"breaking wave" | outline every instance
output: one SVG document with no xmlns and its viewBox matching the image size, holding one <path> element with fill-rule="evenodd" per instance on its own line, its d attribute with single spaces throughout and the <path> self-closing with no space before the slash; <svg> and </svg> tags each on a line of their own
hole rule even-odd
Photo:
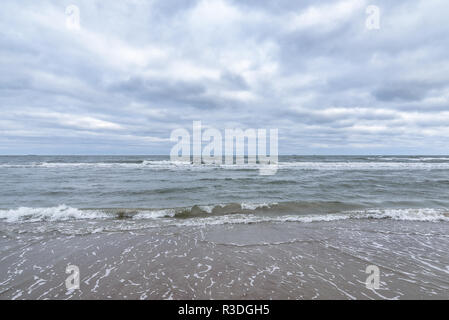
<svg viewBox="0 0 449 320">
<path fill-rule="evenodd" d="M 449 222 L 449 214 L 447 210 L 430 208 L 357 209 L 354 205 L 336 202 L 293 202 L 275 203 L 235 203 L 211 205 L 196 205 L 191 207 L 181 208 L 153 209 L 116 208 L 108 209 L 80 209 L 62 205 L 46 208 L 36 208 L 22 207 L 15 209 L 0 209 L 0 221 L 11 223 L 17 223 L 47 221 L 54 222 L 59 221 L 100 219 L 105 220 L 128 220 L 136 222 L 140 220 L 149 220 L 171 222 L 178 225 L 206 224 L 246 223 L 269 222 L 301 222 L 330 221 L 352 219 L 388 219 L 406 221 L 414 221 L 433 222 L 444 221 Z"/>
<path fill-rule="evenodd" d="M 16 209 L 4 210 L 0 210 L 0 219 L 7 222 L 27 222 L 50 221 L 60 221 L 84 219 L 96 219 L 107 218 L 107 215 L 99 211 L 80 210 L 80 209 L 69 207 L 65 205 L 60 205 L 56 207 L 42 208 L 37 208 L 21 207 Z"/>
<path fill-rule="evenodd" d="M 238 170 L 258 170 L 264 167 L 260 164 L 195 164 L 190 162 L 163 160 L 143 160 L 139 161 L 92 162 L 36 162 L 19 164 L 17 163 L 6 163 L 0 164 L 0 168 L 46 168 L 50 169 L 67 168 L 131 168 L 154 170 L 211 170 L 215 169 Z M 365 161 L 355 162 L 341 161 L 337 162 L 317 161 L 307 161 L 279 162 L 277 165 L 278 169 L 301 170 L 321 170 L 325 171 L 332 170 L 346 171 L 355 170 L 439 170 L 445 170 L 449 169 L 449 162 L 432 162 L 433 158 L 409 159 L 407 161 L 391 158 L 391 162 L 389 158 L 384 158 L 380 161 Z M 440 158 L 434 158 L 440 161 L 445 160 Z"/>
</svg>

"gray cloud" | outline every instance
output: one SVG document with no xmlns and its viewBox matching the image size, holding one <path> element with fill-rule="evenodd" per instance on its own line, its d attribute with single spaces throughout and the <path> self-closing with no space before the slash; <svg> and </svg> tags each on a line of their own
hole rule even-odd
<svg viewBox="0 0 449 320">
<path fill-rule="evenodd" d="M 373 94 L 378 100 L 383 101 L 419 101 L 429 95 L 433 91 L 440 90 L 445 88 L 446 83 L 439 83 L 435 81 L 406 81 L 408 82 L 390 83 L 385 85 L 375 90 Z"/>
<path fill-rule="evenodd" d="M 449 5 L 446 0 L 376 1 L 381 11 L 380 30 L 365 29 L 366 8 L 371 2 L 365 0 L 277 1 L 230 0 L 150 1 L 105 2 L 88 0 L 66 1 L 20 1 L 4 0 L 0 15 L 0 154 L 26 153 L 168 153 L 172 145 L 168 140 L 171 130 L 181 127 L 190 128 L 193 120 L 201 120 L 205 126 L 213 126 L 222 130 L 228 127 L 279 128 L 281 153 L 445 153 L 444 146 L 449 141 L 449 45 L 447 41 Z M 66 28 L 65 6 L 73 3 L 80 8 L 81 30 L 75 31 Z"/>
</svg>

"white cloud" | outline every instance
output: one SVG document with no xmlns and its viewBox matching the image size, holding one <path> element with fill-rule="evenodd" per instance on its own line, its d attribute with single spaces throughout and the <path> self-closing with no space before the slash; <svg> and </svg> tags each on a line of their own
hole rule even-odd
<svg viewBox="0 0 449 320">
<path fill-rule="evenodd" d="M 323 31 L 330 31 L 343 23 L 349 21 L 349 20 L 355 12 L 359 11 L 366 6 L 366 0 L 343 0 L 335 3 L 320 5 L 313 5 L 306 8 L 300 12 L 290 14 L 290 15 L 286 29 L 291 32 L 301 30 L 306 30 L 312 28 Z"/>
</svg>

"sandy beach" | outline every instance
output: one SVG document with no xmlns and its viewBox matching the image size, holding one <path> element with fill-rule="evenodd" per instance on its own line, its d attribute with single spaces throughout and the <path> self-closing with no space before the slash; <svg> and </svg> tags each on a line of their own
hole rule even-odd
<svg viewBox="0 0 449 320">
<path fill-rule="evenodd" d="M 447 251 L 449 244 L 446 225 L 429 222 L 416 222 L 366 219 L 349 224 L 345 221 L 302 223 L 263 223 L 207 226 L 151 228 L 143 230 L 112 232 L 105 231 L 81 235 L 66 235 L 56 232 L 37 235 L 31 231 L 22 233 L 2 231 L 0 242 L 1 253 L 0 266 L 1 299 L 430 299 L 449 299 L 449 255 Z M 66 290 L 65 281 L 68 276 L 65 272 L 67 265 L 78 265 L 80 272 L 80 290 Z M 377 265 L 380 270 L 380 289 L 366 289 L 365 281 L 368 276 L 365 272 L 367 265 Z M 9 230 L 3 224 L 1 230 Z"/>
</svg>

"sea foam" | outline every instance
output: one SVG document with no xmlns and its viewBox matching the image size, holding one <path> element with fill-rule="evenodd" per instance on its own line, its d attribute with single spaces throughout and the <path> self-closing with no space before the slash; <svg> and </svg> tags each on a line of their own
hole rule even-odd
<svg viewBox="0 0 449 320">
<path fill-rule="evenodd" d="M 283 204 L 273 203 L 251 203 L 207 205 L 182 208 L 154 209 L 80 209 L 62 205 L 56 207 L 38 208 L 21 207 L 16 209 L 0 209 L 0 221 L 11 223 L 50 221 L 59 221 L 97 219 L 119 219 L 128 218 L 135 221 L 142 220 L 156 220 L 164 218 L 180 222 L 177 218 L 197 224 L 251 223 L 264 222 L 302 222 L 331 221 L 351 219 L 388 219 L 406 221 L 436 222 L 441 221 L 449 222 L 449 213 L 445 209 L 423 208 L 406 208 L 382 209 L 378 208 L 362 210 L 354 210 L 330 213 L 318 214 L 299 213 L 295 214 L 270 214 L 272 208 Z M 264 214 L 256 214 L 262 209 Z"/>
</svg>

